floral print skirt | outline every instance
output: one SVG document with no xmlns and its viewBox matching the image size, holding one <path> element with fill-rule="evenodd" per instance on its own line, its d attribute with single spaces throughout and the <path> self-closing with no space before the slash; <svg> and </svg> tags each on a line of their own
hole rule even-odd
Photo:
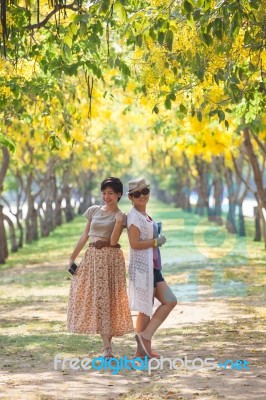
<svg viewBox="0 0 266 400">
<path fill-rule="evenodd" d="M 126 288 L 125 261 L 121 248 L 104 247 L 100 249 L 89 247 L 75 273 L 71 279 L 70 291 L 67 314 L 67 328 L 69 332 L 84 334 L 99 334 L 111 336 L 120 336 L 134 331 L 131 314 L 128 303 L 128 298 Z"/>
</svg>

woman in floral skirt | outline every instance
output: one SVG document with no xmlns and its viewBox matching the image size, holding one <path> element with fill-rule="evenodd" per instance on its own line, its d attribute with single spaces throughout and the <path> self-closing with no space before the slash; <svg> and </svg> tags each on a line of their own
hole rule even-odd
<svg viewBox="0 0 266 400">
<path fill-rule="evenodd" d="M 103 341 L 103 356 L 107 358 L 113 357 L 111 342 L 113 336 L 121 336 L 134 330 L 130 311 L 126 289 L 125 261 L 123 253 L 118 242 L 121 234 L 126 225 L 126 216 L 118 207 L 118 203 L 123 193 L 123 183 L 117 178 L 111 177 L 104 180 L 101 185 L 102 198 L 105 204 L 103 206 L 97 205 L 88 208 L 84 215 L 88 220 L 85 229 L 73 251 L 68 263 L 71 265 L 89 239 L 89 246 L 81 262 L 72 278 L 69 297 L 67 316 L 67 326 L 69 332 L 84 334 L 100 334 Z"/>
</svg>

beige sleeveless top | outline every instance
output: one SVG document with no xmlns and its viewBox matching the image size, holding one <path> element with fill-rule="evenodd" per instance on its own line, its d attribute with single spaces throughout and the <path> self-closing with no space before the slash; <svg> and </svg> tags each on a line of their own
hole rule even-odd
<svg viewBox="0 0 266 400">
<path fill-rule="evenodd" d="M 118 211 L 110 213 L 105 211 L 98 205 L 90 206 L 83 215 L 85 217 L 91 222 L 90 226 L 89 235 L 90 236 L 100 237 L 105 239 L 110 240 L 115 224 L 115 216 Z M 122 224 L 123 228 L 125 228 L 127 224 L 126 219 L 126 215 Z"/>
</svg>

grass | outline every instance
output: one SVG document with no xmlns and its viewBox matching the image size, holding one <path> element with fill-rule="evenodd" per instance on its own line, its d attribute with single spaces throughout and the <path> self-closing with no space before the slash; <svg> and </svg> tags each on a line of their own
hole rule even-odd
<svg viewBox="0 0 266 400">
<path fill-rule="evenodd" d="M 2 272 L 0 282 L 0 310 L 5 312 L 6 317 L 1 317 L 0 340 L 3 357 L 9 357 L 9 361 L 3 363 L 3 368 L 10 371 L 20 368 L 15 357 L 23 357 L 23 365 L 29 368 L 41 362 L 50 363 L 56 353 L 68 355 L 87 352 L 96 356 L 101 350 L 101 342 L 98 336 L 76 335 L 67 333 L 65 318 L 70 278 L 66 271 L 68 258 L 72 251 L 85 226 L 85 219 L 79 215 L 73 222 L 58 227 L 48 237 L 25 246 L 17 253 L 11 254 L 6 264 L 1 266 Z M 163 272 L 167 282 L 175 288 L 182 301 L 188 301 L 191 294 L 198 285 L 205 285 L 211 289 L 217 298 L 224 297 L 234 305 L 234 301 L 242 300 L 246 298 L 260 300 L 264 294 L 266 254 L 263 243 L 253 242 L 252 238 L 239 238 L 226 233 L 222 227 L 216 227 L 214 223 L 210 223 L 204 218 L 185 213 L 180 210 L 156 201 L 151 201 L 148 210 L 155 220 L 163 222 L 163 232 L 167 238 L 166 245 L 162 247 Z M 224 341 L 229 340 L 232 335 L 226 323 L 204 324 L 189 327 L 183 331 L 184 346 L 196 351 L 207 346 L 209 335 L 223 333 L 220 349 L 224 349 Z M 180 330 L 169 329 L 158 331 L 158 339 L 163 339 L 166 335 L 170 342 L 180 335 Z M 127 262 L 129 254 L 128 241 L 125 231 L 120 240 Z M 250 319 L 249 335 L 259 327 L 258 320 Z M 229 327 L 237 330 L 246 328 L 242 323 L 236 323 Z M 121 202 L 122 211 L 129 212 L 130 206 L 125 202 Z M 197 301 L 197 295 L 190 300 Z M 239 309 L 238 301 L 235 310 Z M 63 320 L 57 317 L 64 315 Z"/>
</svg>

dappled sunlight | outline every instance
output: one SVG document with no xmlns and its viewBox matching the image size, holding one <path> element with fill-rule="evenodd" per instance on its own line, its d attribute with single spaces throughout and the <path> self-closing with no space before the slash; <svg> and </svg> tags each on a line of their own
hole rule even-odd
<svg viewBox="0 0 266 400">
<path fill-rule="evenodd" d="M 101 356 L 102 346 L 99 335 L 78 335 L 68 333 L 66 329 L 66 316 L 70 279 L 66 265 L 70 244 L 77 240 L 84 225 L 83 217 L 78 217 L 72 222 L 56 229 L 41 247 L 35 243 L 22 249 L 20 255 L 14 254 L 9 258 L 7 268 L 2 269 L 0 284 L 0 341 L 6 345 L 2 349 L 1 372 L 2 380 L 6 385 L 6 396 L 18 400 L 22 391 L 29 400 L 54 399 L 54 392 L 58 398 L 76 396 L 80 399 L 92 399 L 105 397 L 137 400 L 150 399 L 213 399 L 238 397 L 247 400 L 254 389 L 254 377 L 259 400 L 262 393 L 262 350 L 264 345 L 262 320 L 265 316 L 265 307 L 263 303 L 263 285 L 265 281 L 265 256 L 262 250 L 262 244 L 239 238 L 232 248 L 231 243 L 219 253 L 219 247 L 212 246 L 215 257 L 208 257 L 200 252 L 203 247 L 194 245 L 198 235 L 195 231 L 199 218 L 155 201 L 151 203 L 151 212 L 156 221 L 163 221 L 163 231 L 167 238 L 166 245 L 161 248 L 164 278 L 176 295 L 178 303 L 156 333 L 153 340 L 153 346 L 163 357 L 187 359 L 212 357 L 221 361 L 228 359 L 247 359 L 251 364 L 250 371 L 233 371 L 220 369 L 191 371 L 170 369 L 166 364 L 164 370 L 144 371 L 120 371 L 116 376 L 109 371 L 91 371 L 54 370 L 53 361 L 56 353 L 66 357 L 93 358 Z M 134 333 L 112 339 L 115 356 L 132 358 L 136 349 Z M 129 259 L 128 235 L 124 231 L 121 240 L 127 266 Z M 135 325 L 137 313 L 132 311 L 132 317 Z M 64 238 L 58 248 L 58 240 L 63 234 Z M 221 243 L 216 236 L 212 245 Z M 207 236 L 205 246 L 213 239 Z M 155 299 L 154 310 L 160 303 Z"/>
</svg>

